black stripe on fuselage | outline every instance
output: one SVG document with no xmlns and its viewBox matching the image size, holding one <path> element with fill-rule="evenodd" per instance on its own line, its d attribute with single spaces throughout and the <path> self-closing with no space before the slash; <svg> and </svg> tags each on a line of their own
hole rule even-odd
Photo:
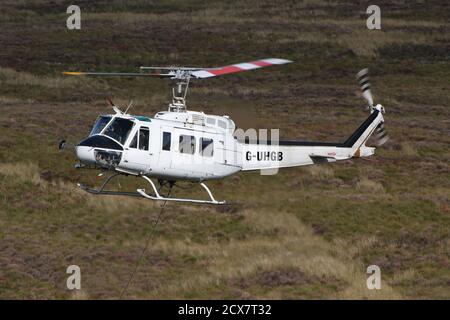
<svg viewBox="0 0 450 320">
<path fill-rule="evenodd" d="M 250 140 L 246 136 L 244 143 L 247 144 L 275 145 L 284 146 L 326 146 L 347 148 L 352 147 L 355 143 L 361 136 L 375 119 L 378 115 L 379 111 L 375 109 L 370 115 L 346 141 L 342 143 L 336 142 L 319 142 L 309 141 L 287 140 L 279 140 L 278 143 L 270 140 Z"/>
</svg>

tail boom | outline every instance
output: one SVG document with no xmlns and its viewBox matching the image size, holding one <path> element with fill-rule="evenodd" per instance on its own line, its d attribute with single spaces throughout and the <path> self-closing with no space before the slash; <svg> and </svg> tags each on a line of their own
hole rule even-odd
<svg viewBox="0 0 450 320">
<path fill-rule="evenodd" d="M 366 157 L 374 154 L 375 148 L 365 146 L 367 141 L 377 128 L 384 120 L 381 110 L 374 108 L 369 116 L 347 140 L 343 143 L 321 142 L 297 141 L 292 140 L 268 141 L 245 141 L 242 145 L 243 154 L 242 169 L 243 171 L 291 167 L 332 162 L 348 159 L 355 157 Z"/>
</svg>

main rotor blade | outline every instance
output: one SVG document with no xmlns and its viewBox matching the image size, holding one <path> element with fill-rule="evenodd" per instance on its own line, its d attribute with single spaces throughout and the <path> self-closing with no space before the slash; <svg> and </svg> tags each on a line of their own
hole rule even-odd
<svg viewBox="0 0 450 320">
<path fill-rule="evenodd" d="M 248 62 L 241 63 L 215 68 L 209 68 L 192 72 L 191 75 L 195 78 L 208 78 L 226 74 L 241 72 L 260 68 L 275 65 L 279 65 L 293 62 L 285 59 L 271 58 L 267 58 L 269 59 L 265 59 Z"/>
<path fill-rule="evenodd" d="M 133 77 L 146 77 L 150 76 L 159 77 L 173 77 L 173 74 L 163 74 L 157 73 L 153 74 L 151 73 L 117 73 L 111 72 L 113 73 L 107 72 L 63 72 L 64 75 L 81 76 L 112 76 Z"/>
<path fill-rule="evenodd" d="M 193 71 L 205 69 L 209 69 L 210 68 L 200 67 L 179 67 L 175 66 L 163 67 L 153 67 L 141 66 L 140 69 L 143 70 L 165 70 L 174 71 L 178 70 L 185 71 Z"/>
<path fill-rule="evenodd" d="M 152 77 L 169 78 L 177 80 L 185 80 L 189 78 L 208 78 L 226 74 L 241 72 L 260 68 L 275 65 L 279 65 L 293 62 L 285 59 L 271 58 L 265 59 L 259 60 L 214 68 L 175 67 L 141 67 L 141 70 L 157 70 L 157 69 L 169 71 L 165 73 L 131 73 L 109 72 L 63 72 L 64 75 L 81 76 L 104 76 L 139 77 Z"/>
</svg>

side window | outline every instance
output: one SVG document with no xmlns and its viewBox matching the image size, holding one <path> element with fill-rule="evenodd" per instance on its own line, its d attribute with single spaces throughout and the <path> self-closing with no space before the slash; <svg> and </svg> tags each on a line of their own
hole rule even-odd
<svg viewBox="0 0 450 320">
<path fill-rule="evenodd" d="M 137 131 L 133 138 L 129 146 L 131 148 L 137 148 L 137 141 L 138 133 Z"/>
<path fill-rule="evenodd" d="M 149 129 L 145 127 L 141 127 L 139 131 L 139 149 L 142 150 L 149 150 Z"/>
<path fill-rule="evenodd" d="M 195 150 L 195 145 L 196 145 L 194 136 L 184 135 L 180 135 L 179 140 L 179 149 L 180 153 L 194 154 Z"/>
<path fill-rule="evenodd" d="M 213 156 L 214 148 L 213 140 L 208 138 L 200 138 L 200 145 L 201 149 L 200 151 L 201 155 L 207 157 L 211 157 Z"/>
<path fill-rule="evenodd" d="M 227 127 L 227 123 L 226 122 L 222 120 L 218 120 L 218 126 L 224 129 L 228 128 Z"/>
<path fill-rule="evenodd" d="M 162 143 L 162 150 L 169 151 L 170 151 L 171 145 L 171 133 L 169 132 L 163 132 Z"/>
</svg>

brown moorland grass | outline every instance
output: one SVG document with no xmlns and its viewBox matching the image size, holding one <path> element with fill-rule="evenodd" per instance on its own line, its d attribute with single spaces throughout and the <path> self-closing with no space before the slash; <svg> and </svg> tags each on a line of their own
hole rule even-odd
<svg viewBox="0 0 450 320">
<path fill-rule="evenodd" d="M 180 256 L 186 255 L 196 257 L 200 265 L 206 265 L 206 269 L 183 279 L 175 278 L 171 283 L 163 282 L 144 295 L 156 298 L 187 298 L 195 292 L 209 291 L 211 286 L 226 283 L 237 278 L 246 278 L 258 272 L 289 269 L 300 270 L 306 277 L 325 279 L 330 278 L 339 280 L 343 287 L 332 295 L 338 298 L 376 298 L 387 299 L 401 297 L 388 286 L 382 291 L 368 291 L 364 284 L 365 275 L 362 266 L 354 263 L 348 253 L 358 249 L 343 242 L 330 243 L 313 234 L 311 229 L 303 224 L 294 216 L 285 212 L 272 213 L 259 210 L 246 210 L 240 213 L 248 224 L 260 234 L 277 234 L 276 241 L 263 237 L 256 237 L 243 241 L 232 240 L 226 244 L 220 243 L 199 244 L 188 240 L 174 240 L 160 239 L 152 243 L 152 251 L 167 253 L 171 255 Z M 62 181 L 47 183 L 39 177 L 39 168 L 34 164 L 29 163 L 28 164 L 1 164 L 0 173 L 10 178 L 17 178 L 24 182 L 30 182 L 47 193 L 64 192 L 68 196 L 75 197 L 91 210 L 102 211 L 105 215 L 132 208 L 142 210 L 149 206 L 148 202 L 140 203 L 123 197 L 117 198 L 98 198 L 80 191 Z M 72 294 L 71 299 L 86 299 L 90 296 L 87 290 Z M 279 298 L 293 298 L 289 294 L 285 295 L 281 292 Z M 274 292 L 259 297 L 271 298 Z M 152 202 L 149 207 L 155 207 Z"/>
<path fill-rule="evenodd" d="M 260 176 L 258 172 L 244 173 L 209 184 L 217 196 L 233 203 L 221 208 L 169 204 L 126 297 L 131 298 L 406 298 L 449 298 L 449 163 L 449 102 L 450 67 L 448 57 L 448 10 L 443 2 L 409 3 L 398 1 L 382 2 L 382 31 L 365 30 L 365 5 L 357 2 L 300 1 L 192 2 L 173 0 L 163 2 L 129 1 L 90 2 L 83 5 L 83 28 L 78 32 L 68 32 L 65 27 L 65 1 L 5 1 L 0 4 L 0 44 L 0 226 L 0 298 L 116 299 L 139 256 L 159 210 L 159 203 L 120 197 L 94 197 L 75 188 L 77 181 L 97 186 L 101 180 L 97 173 L 74 170 L 72 152 L 60 153 L 55 146 L 63 137 L 73 144 L 85 137 L 97 115 L 111 112 L 104 100 L 109 96 L 122 107 L 134 100 L 133 113 L 151 115 L 165 108 L 170 96 L 166 83 L 159 80 L 125 79 L 62 78 L 61 70 L 135 71 L 141 65 L 173 65 L 214 66 L 273 56 L 295 60 L 293 64 L 192 84 L 188 102 L 189 108 L 215 114 L 229 114 L 240 128 L 280 128 L 282 138 L 327 141 L 344 141 L 367 115 L 353 74 L 368 65 L 375 100 L 386 107 L 386 128 L 391 140 L 366 161 L 356 159 L 335 164 L 282 170 L 275 176 Z M 73 293 L 65 289 L 67 265 L 78 264 L 82 270 L 82 291 Z M 370 291 L 365 288 L 367 265 L 378 264 L 382 272 L 382 291 Z M 138 179 L 119 179 L 113 186 L 126 191 L 143 186 Z M 199 196 L 197 190 L 175 190 L 181 194 Z"/>
</svg>

